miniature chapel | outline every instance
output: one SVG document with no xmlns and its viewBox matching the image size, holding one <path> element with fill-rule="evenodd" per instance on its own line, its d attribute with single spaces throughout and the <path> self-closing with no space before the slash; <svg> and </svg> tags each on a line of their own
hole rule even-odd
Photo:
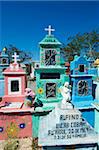
<svg viewBox="0 0 99 150">
<path fill-rule="evenodd" d="M 64 83 L 64 82 L 69 80 L 69 79 L 65 72 L 66 68 L 61 66 L 60 63 L 60 48 L 61 44 L 52 34 L 52 32 L 56 30 L 52 29 L 50 25 L 49 26 L 48 28 L 45 28 L 45 31 L 48 31 L 48 35 L 46 35 L 44 39 L 39 43 L 40 47 L 40 65 L 38 69 L 37 67 L 35 71 L 36 73 L 36 92 L 37 98 L 43 102 L 44 106 L 44 107 L 48 107 L 50 108 L 55 106 L 56 102 L 60 102 L 62 100 L 62 96 L 59 89 Z"/>
<path fill-rule="evenodd" d="M 35 68 L 36 82 L 36 99 L 41 101 L 43 103 L 43 107 L 39 109 L 39 106 L 36 110 L 45 112 L 46 110 L 45 116 L 47 112 L 52 111 L 52 109 L 54 109 L 57 104 L 57 103 L 61 102 L 62 98 L 61 92 L 60 89 L 61 86 L 64 85 L 65 81 L 67 81 L 69 80 L 69 76 L 67 76 L 65 72 L 66 69 L 67 68 L 60 65 L 60 51 L 61 43 L 56 39 L 54 35 L 52 35 L 52 32 L 56 30 L 54 29 L 52 29 L 50 24 L 48 28 L 45 28 L 45 31 L 48 31 L 48 33 L 43 40 L 39 43 L 40 47 L 40 62 L 39 67 L 37 67 Z M 38 137 L 39 119 L 42 114 L 42 113 L 37 114 L 39 115 L 33 115 L 33 122 L 34 124 L 33 129 L 34 137 Z"/>
<path fill-rule="evenodd" d="M 14 63 L 10 64 L 10 67 L 6 69 L 3 73 L 5 77 L 5 94 L 3 98 L 3 101 L 12 102 L 23 102 L 25 98 L 24 92 L 25 90 L 26 85 L 25 84 L 25 74 L 26 74 L 22 68 L 18 66 L 20 65 L 17 62 L 17 58 L 19 57 L 16 53 L 11 57 L 14 57 Z"/>
<path fill-rule="evenodd" d="M 12 57 L 14 58 L 14 62 L 10 64 L 10 65 L 3 73 L 5 77 L 5 94 L 4 94 L 2 102 L 0 104 L 0 140 L 5 140 L 11 138 L 19 138 L 32 137 L 32 113 L 34 112 L 34 108 L 30 108 L 24 107 L 23 108 L 25 99 L 26 78 L 26 74 L 24 70 L 19 66 L 18 59 L 19 56 L 15 53 L 14 54 Z"/>
<path fill-rule="evenodd" d="M 76 108 L 78 108 L 82 112 L 84 119 L 85 117 L 87 121 L 93 126 L 94 126 L 94 107 L 92 105 L 93 101 L 94 103 L 93 90 L 93 80 L 92 78 L 93 76 L 94 75 L 89 72 L 89 63 L 86 58 L 87 57 L 80 55 L 82 56 L 75 56 L 74 60 L 72 61 L 70 66 L 71 70 L 71 76 L 70 74 L 72 89 L 72 102 Z"/>
</svg>

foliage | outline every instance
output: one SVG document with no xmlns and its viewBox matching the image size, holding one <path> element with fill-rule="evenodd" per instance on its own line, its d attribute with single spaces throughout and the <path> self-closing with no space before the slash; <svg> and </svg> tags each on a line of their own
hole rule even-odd
<svg viewBox="0 0 99 150">
<path fill-rule="evenodd" d="M 7 48 L 6 46 L 7 52 L 8 56 L 9 54 L 10 61 L 12 61 L 12 56 L 14 53 L 14 52 L 18 53 L 16 54 L 19 55 L 20 62 L 29 61 L 33 60 L 32 59 L 32 53 L 27 51 L 20 50 L 20 49 L 10 44 Z"/>
<path fill-rule="evenodd" d="M 92 55 L 96 58 L 99 57 L 99 50 L 98 52 L 99 44 L 99 32 L 97 31 L 91 31 L 93 32 L 89 32 L 83 33 L 84 34 L 79 33 L 72 37 L 69 37 L 68 40 L 68 44 L 62 48 L 63 52 L 65 52 L 65 58 L 66 56 L 68 61 L 74 60 L 73 59 L 74 55 L 80 55 L 80 53 L 83 53 L 84 54 L 85 52 L 88 57 L 91 55 Z"/>
</svg>

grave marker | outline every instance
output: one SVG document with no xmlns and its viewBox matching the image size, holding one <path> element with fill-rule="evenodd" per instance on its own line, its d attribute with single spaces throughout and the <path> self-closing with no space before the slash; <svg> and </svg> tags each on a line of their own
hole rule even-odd
<svg viewBox="0 0 99 150">
<path fill-rule="evenodd" d="M 50 115 L 40 117 L 39 132 L 39 145 L 42 145 L 44 149 L 46 146 L 46 150 L 50 150 L 52 146 L 54 148 L 51 150 L 53 150 L 56 148 L 58 149 L 56 150 L 60 150 L 59 148 L 63 146 L 63 150 L 65 150 L 64 147 L 69 146 L 71 149 L 73 144 L 75 148 L 77 146 L 80 148 L 85 148 L 88 143 L 90 148 L 93 144 L 93 148 L 95 143 L 96 144 L 98 140 L 98 136 L 97 135 L 94 131 L 92 127 L 90 126 L 86 120 L 82 118 L 81 112 L 76 109 L 64 109 L 66 110 L 59 108 L 61 107 L 58 107 L 49 114 Z M 86 150 L 86 148 L 84 149 Z"/>
</svg>

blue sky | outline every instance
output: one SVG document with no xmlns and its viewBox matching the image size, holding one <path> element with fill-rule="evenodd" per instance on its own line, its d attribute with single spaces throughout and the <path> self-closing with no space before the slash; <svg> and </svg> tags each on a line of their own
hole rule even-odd
<svg viewBox="0 0 99 150">
<path fill-rule="evenodd" d="M 67 42 L 67 38 L 72 35 L 74 35 L 79 32 L 84 33 L 84 32 L 88 32 L 99 27 L 99 9 L 98 11 L 99 6 L 99 2 L 97 1 L 67 1 L 45 1 L 47 2 L 39 1 L 38 2 L 32 1 L 0 1 L 0 8 L 1 6 L 0 16 L 1 20 L 0 21 L 0 50 L 5 46 L 9 46 L 7 45 L 12 44 L 20 49 L 28 51 L 31 51 L 33 54 L 33 59 L 38 61 L 39 57 L 39 49 L 38 42 L 39 42 L 43 39 L 46 34 L 47 33 L 43 30 L 50 24 L 55 30 L 54 35 L 60 42 L 65 43 Z"/>
</svg>

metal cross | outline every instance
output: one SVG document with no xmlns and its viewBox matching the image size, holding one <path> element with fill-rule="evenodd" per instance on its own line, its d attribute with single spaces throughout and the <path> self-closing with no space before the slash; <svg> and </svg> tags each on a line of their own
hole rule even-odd
<svg viewBox="0 0 99 150">
<path fill-rule="evenodd" d="M 15 51 L 14 55 L 11 56 L 14 58 L 14 63 L 17 64 L 17 60 L 18 61 L 20 60 L 16 58 L 19 58 L 19 54 L 18 56 L 16 52 Z"/>
<path fill-rule="evenodd" d="M 48 35 L 50 36 L 52 31 L 55 31 L 55 29 L 52 29 L 50 24 L 47 29 L 46 27 L 45 30 L 46 31 L 48 31 Z"/>
</svg>

